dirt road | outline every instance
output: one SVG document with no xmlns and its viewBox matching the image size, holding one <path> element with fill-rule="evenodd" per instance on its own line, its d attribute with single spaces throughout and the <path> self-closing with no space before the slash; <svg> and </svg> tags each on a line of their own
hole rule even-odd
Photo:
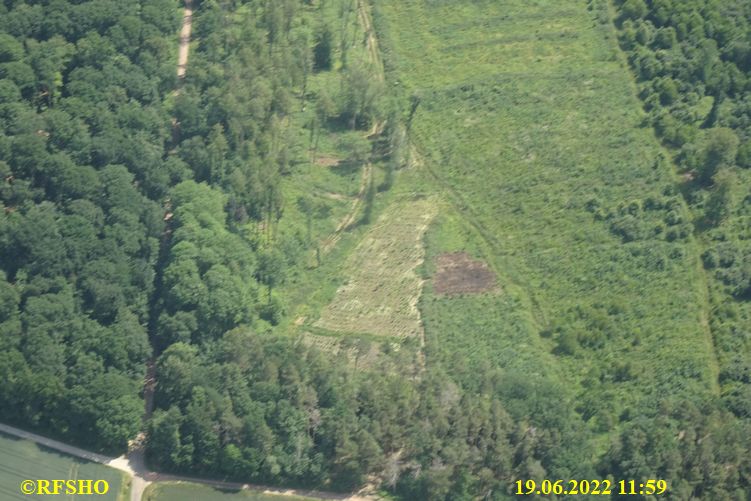
<svg viewBox="0 0 751 501">
<path fill-rule="evenodd" d="M 362 204 L 365 198 L 365 193 L 368 188 L 372 174 L 372 166 L 369 161 L 363 168 L 360 186 L 358 194 L 353 202 L 350 210 L 339 223 L 333 234 L 329 235 L 321 245 L 320 248 L 321 253 L 325 255 L 332 250 L 341 237 L 343 232 L 354 224 Z"/>
<path fill-rule="evenodd" d="M 192 26 L 192 15 L 193 13 L 191 0 L 185 0 L 185 5 L 183 17 L 183 23 L 180 35 L 180 39 L 178 59 L 177 76 L 181 79 L 185 77 L 189 54 L 189 48 Z"/>
<path fill-rule="evenodd" d="M 320 248 L 323 255 L 331 251 L 341 237 L 342 232 L 354 224 L 369 185 L 370 179 L 373 174 L 372 164 L 368 162 L 363 168 L 360 188 L 350 210 L 341 220 L 333 234 L 325 239 Z M 357 5 L 358 18 L 362 29 L 367 34 L 366 43 L 370 62 L 374 70 L 375 77 L 381 82 L 385 82 L 384 68 L 379 49 L 377 39 L 370 14 L 369 5 L 366 0 L 358 0 Z M 385 121 L 377 121 L 366 135 L 368 137 L 380 134 L 385 125 Z"/>
<path fill-rule="evenodd" d="M 358 15 L 361 25 L 367 36 L 366 42 L 369 55 L 371 62 L 375 67 L 376 71 L 376 77 L 382 82 L 385 80 L 384 67 L 379 48 L 378 47 L 378 42 L 372 22 L 369 5 L 366 0 L 358 0 L 357 7 Z"/>
</svg>

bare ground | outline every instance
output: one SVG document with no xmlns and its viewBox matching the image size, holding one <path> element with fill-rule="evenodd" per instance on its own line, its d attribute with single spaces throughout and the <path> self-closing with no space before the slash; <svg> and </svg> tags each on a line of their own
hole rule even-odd
<svg viewBox="0 0 751 501">
<path fill-rule="evenodd" d="M 178 59 L 177 76 L 181 79 L 185 77 L 189 54 L 189 48 L 192 26 L 192 0 L 185 0 L 185 6 L 183 18 L 183 23 L 180 35 L 180 41 Z"/>
<path fill-rule="evenodd" d="M 485 262 L 474 259 L 466 252 L 445 253 L 437 257 L 437 271 L 433 281 L 435 290 L 437 294 L 449 296 L 461 294 L 474 294 L 497 290 L 498 287 L 495 274 Z"/>
</svg>

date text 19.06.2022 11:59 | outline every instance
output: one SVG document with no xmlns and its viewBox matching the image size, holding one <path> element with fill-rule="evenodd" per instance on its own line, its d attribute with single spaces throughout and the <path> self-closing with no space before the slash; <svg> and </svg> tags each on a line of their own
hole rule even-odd
<svg viewBox="0 0 751 501">
<path fill-rule="evenodd" d="M 666 481 L 650 479 L 640 483 L 635 480 L 622 480 L 615 482 L 606 479 L 602 480 L 545 480 L 538 482 L 531 480 L 519 480 L 515 481 L 516 488 L 514 493 L 518 495 L 529 495 L 533 494 L 544 495 L 610 495 L 614 493 L 618 495 L 661 495 L 667 491 L 668 486 Z"/>
</svg>

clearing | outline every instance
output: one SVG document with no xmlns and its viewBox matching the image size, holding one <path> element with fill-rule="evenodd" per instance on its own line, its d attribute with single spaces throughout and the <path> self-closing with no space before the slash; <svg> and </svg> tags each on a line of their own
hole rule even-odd
<svg viewBox="0 0 751 501">
<path fill-rule="evenodd" d="M 348 279 L 339 287 L 333 300 L 323 311 L 320 318 L 313 326 L 341 333 L 366 334 L 396 338 L 422 337 L 421 317 L 417 307 L 423 281 L 415 270 L 423 262 L 425 255 L 423 236 L 437 210 L 436 200 L 428 198 L 397 201 L 385 210 L 368 231 L 343 265 Z"/>
<path fill-rule="evenodd" d="M 443 360 L 468 385 L 477 384 L 476 362 L 524 375 L 547 371 L 562 388 L 561 400 L 580 398 L 596 381 L 611 379 L 616 360 L 626 367 L 617 384 L 597 389 L 600 400 L 593 412 L 606 428 L 626 411 L 637 413 L 655 408 L 664 393 L 696 395 L 716 389 L 717 371 L 714 349 L 701 321 L 708 307 L 697 265 L 699 250 L 691 234 L 690 215 L 676 188 L 677 179 L 648 126 L 609 22 L 599 22 L 585 0 L 562 2 L 551 0 L 468 1 L 387 0 L 374 4 L 374 18 L 386 55 L 387 77 L 407 105 L 412 97 L 420 99 L 411 123 L 410 137 L 421 158 L 422 187 L 434 183 L 453 205 L 459 223 L 443 217 L 427 234 L 429 260 L 448 252 L 466 251 L 485 258 L 505 290 L 501 295 L 441 296 L 429 286 L 421 303 L 428 352 L 434 361 Z"/>
</svg>

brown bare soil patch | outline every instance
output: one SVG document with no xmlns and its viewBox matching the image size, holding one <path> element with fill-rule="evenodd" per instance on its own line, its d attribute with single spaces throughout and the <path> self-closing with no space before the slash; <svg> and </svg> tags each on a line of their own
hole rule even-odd
<svg viewBox="0 0 751 501">
<path fill-rule="evenodd" d="M 456 252 L 439 255 L 437 259 L 437 270 L 434 280 L 434 288 L 437 294 L 452 296 L 450 295 L 480 293 L 498 289 L 495 273 L 491 270 L 485 262 L 473 259 L 467 252 Z"/>
</svg>

